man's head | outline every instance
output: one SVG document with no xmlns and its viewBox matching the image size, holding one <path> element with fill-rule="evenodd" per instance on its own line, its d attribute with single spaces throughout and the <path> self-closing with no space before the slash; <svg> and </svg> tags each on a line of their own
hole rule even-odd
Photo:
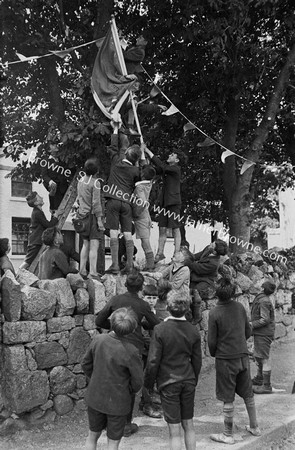
<svg viewBox="0 0 295 450">
<path fill-rule="evenodd" d="M 120 308 L 115 310 L 110 317 L 111 330 L 115 332 L 117 336 L 121 337 L 130 334 L 134 332 L 138 325 L 136 313 L 130 308 Z"/>
<path fill-rule="evenodd" d="M 156 170 L 150 165 L 145 165 L 144 167 L 143 165 L 141 172 L 141 176 L 142 180 L 151 180 L 155 177 L 156 173 Z"/>
<path fill-rule="evenodd" d="M 214 243 L 214 251 L 215 251 L 217 255 L 223 256 L 227 254 L 228 250 L 228 246 L 226 242 L 220 239 L 217 239 Z"/>
<path fill-rule="evenodd" d="M 125 285 L 129 293 L 137 293 L 143 289 L 144 278 L 142 274 L 138 271 L 135 269 L 129 274 L 128 274 Z"/>
<path fill-rule="evenodd" d="M 63 236 L 60 230 L 56 227 L 52 227 L 45 229 L 42 235 L 42 241 L 45 245 L 52 246 L 54 245 L 59 246 L 63 244 Z"/>
<path fill-rule="evenodd" d="M 32 207 L 36 207 L 38 206 L 42 207 L 44 203 L 43 198 L 35 191 L 34 191 L 27 195 L 26 199 L 28 206 Z"/>
<path fill-rule="evenodd" d="M 229 301 L 234 295 L 236 290 L 236 285 L 234 284 L 228 279 L 221 278 L 218 283 L 218 286 L 216 290 L 216 294 L 220 301 L 223 302 Z"/>
<path fill-rule="evenodd" d="M 86 174 L 86 175 L 91 176 L 89 175 L 94 175 L 98 172 L 99 168 L 98 160 L 96 158 L 92 157 L 92 158 L 87 159 L 84 165 L 84 170 Z"/>
<path fill-rule="evenodd" d="M 266 295 L 270 295 L 274 293 L 276 289 L 276 286 L 274 282 L 267 280 L 262 285 L 263 290 L 265 294 Z"/>
<path fill-rule="evenodd" d="M 136 41 L 136 45 L 139 46 L 145 46 L 147 45 L 147 41 L 142 35 L 138 37 Z"/>
<path fill-rule="evenodd" d="M 141 156 L 142 152 L 139 146 L 140 145 L 135 144 L 128 147 L 125 152 L 125 158 L 134 165 L 138 162 Z"/>
<path fill-rule="evenodd" d="M 178 318 L 184 316 L 187 311 L 189 310 L 190 306 L 190 300 L 189 296 L 184 295 L 184 294 L 174 290 L 173 290 L 168 293 L 167 298 L 167 309 L 173 317 L 177 317 Z"/>
<path fill-rule="evenodd" d="M 145 285 L 143 291 L 143 296 L 144 294 L 143 300 L 147 302 L 150 306 L 152 309 L 154 307 L 158 299 L 158 290 L 156 286 L 151 284 L 147 285 Z"/>
<path fill-rule="evenodd" d="M 3 238 L 1 239 L 0 240 L 0 257 L 1 257 L 9 253 L 11 247 L 10 246 L 9 239 L 7 238 Z"/>
<path fill-rule="evenodd" d="M 177 153 L 175 152 L 171 153 L 170 153 L 167 159 L 167 163 L 170 164 L 177 164 L 179 162 L 179 158 Z"/>
</svg>

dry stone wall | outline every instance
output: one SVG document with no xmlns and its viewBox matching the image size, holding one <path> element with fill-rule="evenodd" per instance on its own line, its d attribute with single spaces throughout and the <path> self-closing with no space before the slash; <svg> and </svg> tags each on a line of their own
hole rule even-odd
<svg viewBox="0 0 295 450">
<path fill-rule="evenodd" d="M 0 433 L 11 424 L 11 417 L 24 419 L 31 423 L 43 421 L 53 421 L 56 416 L 66 414 L 75 408 L 85 409 L 84 398 L 87 381 L 81 367 L 81 360 L 91 340 L 98 332 L 95 326 L 95 316 L 112 296 L 126 291 L 125 284 L 126 277 L 120 276 L 104 275 L 103 283 L 95 280 L 84 281 L 79 274 L 69 274 L 66 279 L 40 281 L 35 275 L 23 270 L 16 277 L 9 271 L 1 278 L 0 381 Z M 269 265 L 248 255 L 238 265 L 226 267 L 237 284 L 237 301 L 241 302 L 250 316 L 251 304 L 256 294 L 261 291 L 261 285 L 265 279 L 273 279 L 277 286 L 277 292 L 271 298 L 275 306 L 276 326 L 276 339 L 294 339 L 295 316 L 288 314 L 291 307 L 291 290 L 295 288 L 295 273 L 281 272 Z M 204 359 L 204 365 L 212 363 L 207 346 L 208 318 L 210 309 L 215 306 L 217 300 L 213 298 L 202 303 L 202 320 L 200 326 Z M 145 277 L 145 283 L 156 284 L 161 276 L 160 271 Z"/>
</svg>

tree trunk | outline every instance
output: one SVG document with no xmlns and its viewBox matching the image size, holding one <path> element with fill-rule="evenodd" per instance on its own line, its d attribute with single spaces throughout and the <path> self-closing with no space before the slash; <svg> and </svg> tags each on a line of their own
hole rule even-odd
<svg viewBox="0 0 295 450">
<path fill-rule="evenodd" d="M 251 200 L 250 190 L 254 167 L 253 165 L 242 174 L 237 174 L 236 159 L 233 155 L 225 159 L 224 184 L 229 213 L 229 238 L 230 248 L 233 253 L 241 253 L 251 249 L 250 238 L 251 212 L 250 208 Z M 290 70 L 295 62 L 295 43 L 289 53 L 285 64 L 282 68 L 260 124 L 257 128 L 255 134 L 256 135 L 249 150 L 244 156 L 255 163 L 259 161 L 260 155 L 270 130 L 274 125 L 275 119 L 288 82 Z M 237 104 L 235 101 L 231 101 L 227 123 L 225 129 L 224 145 L 228 148 L 233 151 L 236 137 L 238 116 Z"/>
<path fill-rule="evenodd" d="M 56 126 L 60 127 L 65 119 L 65 115 L 63 102 L 61 96 L 59 81 L 59 78 L 56 67 L 55 60 L 56 57 L 52 56 L 52 57 L 43 58 L 40 60 L 42 64 L 43 68 L 43 73 L 45 84 L 47 84 L 48 88 L 50 104 L 50 108 L 53 116 L 53 120 Z"/>
</svg>

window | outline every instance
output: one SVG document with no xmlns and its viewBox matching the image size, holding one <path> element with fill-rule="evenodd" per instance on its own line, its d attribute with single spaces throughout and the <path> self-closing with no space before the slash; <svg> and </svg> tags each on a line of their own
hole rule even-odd
<svg viewBox="0 0 295 450">
<path fill-rule="evenodd" d="M 11 193 L 12 197 L 21 197 L 25 198 L 31 191 L 32 193 L 32 184 L 33 183 L 24 181 L 19 177 L 15 177 L 11 179 Z"/>
<path fill-rule="evenodd" d="M 12 217 L 12 255 L 25 255 L 27 250 L 30 219 L 28 218 L 20 218 Z"/>
</svg>

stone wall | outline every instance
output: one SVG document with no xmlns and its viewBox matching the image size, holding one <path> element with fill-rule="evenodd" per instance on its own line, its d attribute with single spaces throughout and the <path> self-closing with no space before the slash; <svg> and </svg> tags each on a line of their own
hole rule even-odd
<svg viewBox="0 0 295 450">
<path fill-rule="evenodd" d="M 112 296 L 126 291 L 125 284 L 126 277 L 120 276 L 105 275 L 102 283 L 95 280 L 84 281 L 79 274 L 69 274 L 66 279 L 40 281 L 36 276 L 26 271 L 21 271 L 16 279 L 9 270 L 1 279 L 2 311 L 1 317 L 0 398 L 0 430 L 11 425 L 14 419 L 20 417 L 30 422 L 53 421 L 57 414 L 62 415 L 75 409 L 85 409 L 84 399 L 86 380 L 81 368 L 81 360 L 91 340 L 98 332 L 95 327 L 95 316 Z M 274 279 L 278 290 L 272 297 L 276 310 L 276 339 L 294 339 L 295 316 L 288 314 L 291 304 L 291 289 L 295 288 L 295 273 L 285 273 L 264 262 L 246 257 L 233 267 L 227 265 L 227 269 L 238 285 L 237 300 L 243 304 L 248 314 L 250 314 L 250 306 L 256 294 L 261 291 L 261 285 L 266 278 Z M 200 325 L 204 358 L 204 366 L 212 362 L 207 345 L 208 316 L 210 310 L 216 303 L 216 298 L 203 302 L 202 320 Z M 145 283 L 156 284 L 161 275 L 159 271 L 145 277 Z"/>
</svg>

